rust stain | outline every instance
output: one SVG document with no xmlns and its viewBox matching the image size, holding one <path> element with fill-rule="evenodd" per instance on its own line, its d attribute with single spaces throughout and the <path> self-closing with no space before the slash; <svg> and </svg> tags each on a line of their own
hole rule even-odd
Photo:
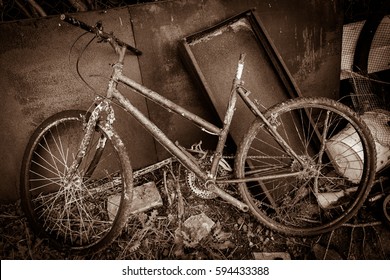
<svg viewBox="0 0 390 280">
<path fill-rule="evenodd" d="M 298 55 L 296 58 L 297 63 L 300 65 L 299 70 L 296 74 L 297 80 L 303 80 L 306 78 L 318 68 L 323 54 L 322 46 L 323 36 L 323 31 L 322 26 L 319 30 L 315 27 L 311 28 L 306 27 L 301 34 L 301 40 L 303 43 L 303 49 L 304 51 L 302 56 Z"/>
</svg>

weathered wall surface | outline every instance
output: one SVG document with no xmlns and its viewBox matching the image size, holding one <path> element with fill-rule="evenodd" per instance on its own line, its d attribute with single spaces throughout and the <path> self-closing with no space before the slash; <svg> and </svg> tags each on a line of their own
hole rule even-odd
<svg viewBox="0 0 390 280">
<path fill-rule="evenodd" d="M 337 97 L 339 81 L 342 23 L 338 1 L 300 0 L 287 1 L 277 0 L 266 1 L 260 0 L 235 1 L 231 0 L 186 0 L 182 1 L 165 1 L 111 10 L 104 13 L 96 12 L 80 13 L 76 17 L 91 24 L 102 19 L 106 31 L 114 30 L 116 35 L 129 43 L 133 43 L 145 53 L 138 58 L 128 55 L 125 73 L 176 102 L 210 120 L 214 119 L 213 111 L 208 107 L 179 59 L 177 47 L 180 39 L 250 8 L 255 8 L 281 55 L 304 95 Z M 0 106 L 1 121 L 0 158 L 0 201 L 10 201 L 18 199 L 18 187 L 20 167 L 24 149 L 34 128 L 46 118 L 54 113 L 70 108 L 87 109 L 92 103 L 95 93 L 83 84 L 74 72 L 75 60 L 89 39 L 83 38 L 76 44 L 69 61 L 68 53 L 72 44 L 82 31 L 71 26 L 61 23 L 58 17 L 0 24 L 0 80 L 2 99 Z M 156 106 L 126 92 L 133 102 L 137 103 L 171 137 L 186 146 L 202 140 L 208 145 L 216 141 L 177 116 L 164 112 Z M 133 164 L 137 168 L 154 162 L 167 156 L 166 152 L 154 142 L 132 119 L 115 124 L 120 134 L 129 148 Z M 98 93 L 103 93 L 110 71 L 109 64 L 116 60 L 113 51 L 106 45 L 92 43 L 80 60 L 80 71 Z M 122 119 L 126 114 L 117 109 L 117 119 Z"/>
<path fill-rule="evenodd" d="M 280 54 L 304 95 L 311 96 L 327 96 L 336 99 L 338 92 L 340 63 L 342 24 L 342 16 L 338 1 L 331 1 L 275 0 L 271 1 L 253 0 L 242 1 L 222 0 L 217 1 L 213 0 L 197 1 L 190 0 L 186 1 L 168 1 L 153 5 L 142 5 L 129 8 L 134 27 L 134 33 L 138 47 L 146 53 L 140 59 L 140 66 L 144 84 L 160 92 L 167 97 L 189 107 L 207 119 L 215 118 L 210 110 L 204 110 L 205 101 L 195 87 L 193 81 L 187 74 L 179 58 L 177 49 L 180 39 L 209 27 L 249 9 L 255 8 L 255 12 L 262 21 Z M 191 130 L 186 121 L 177 116 L 167 115 L 152 104 L 149 104 L 151 118 L 161 126 L 171 136 L 180 140 L 181 144 L 190 145 L 207 137 L 197 130 Z M 163 157 L 167 155 L 161 147 L 157 145 L 158 155 Z M 231 81 L 227 80 L 227 86 L 229 89 Z M 210 64 L 219 62 L 210 60 Z"/>
<path fill-rule="evenodd" d="M 55 113 L 69 109 L 82 109 L 86 110 L 93 104 L 95 93 L 85 85 L 77 75 L 75 64 L 79 55 L 90 39 L 91 35 L 86 36 L 76 43 L 72 52 L 69 57 L 69 52 L 73 43 L 84 31 L 62 22 L 58 17 L 30 21 L 8 23 L 0 25 L 0 80 L 2 99 L 0 106 L 1 117 L 0 124 L 1 133 L 0 144 L 0 200 L 17 200 L 20 167 L 25 147 L 34 129 L 45 119 Z M 108 44 L 98 44 L 94 42 L 85 51 L 79 63 L 80 72 L 88 83 L 100 94 L 104 94 L 111 71 L 110 63 L 116 62 L 117 57 Z M 136 168 L 155 161 L 154 142 L 133 120 L 129 122 L 117 123 L 117 129 L 124 139 L 131 153 L 138 156 L 132 161 Z M 126 9 L 111 10 L 104 14 L 97 12 L 79 14 L 78 18 L 93 25 L 100 19 L 104 21 L 104 25 L 107 30 L 115 30 L 116 35 L 130 43 L 134 42 L 128 10 Z M 141 81 L 137 58 L 133 56 L 127 56 L 125 73 L 136 80 Z M 146 104 L 144 98 L 134 98 L 129 91 L 126 96 L 131 96 L 131 100 L 147 113 Z M 120 110 L 116 110 L 118 120 L 127 115 Z"/>
</svg>

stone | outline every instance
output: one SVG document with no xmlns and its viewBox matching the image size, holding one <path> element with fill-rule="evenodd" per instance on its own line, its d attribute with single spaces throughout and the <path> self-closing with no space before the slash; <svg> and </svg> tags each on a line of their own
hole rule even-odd
<svg viewBox="0 0 390 280">
<path fill-rule="evenodd" d="M 156 183 L 152 181 L 136 187 L 133 190 L 133 196 L 131 208 L 130 213 L 133 214 L 144 212 L 152 208 L 163 206 L 163 202 L 160 194 L 155 184 Z M 121 196 L 118 193 L 117 195 L 113 195 L 108 198 L 107 208 L 108 214 L 112 221 L 115 217 L 114 213 L 117 211 Z"/>
<path fill-rule="evenodd" d="M 202 212 L 201 214 L 195 215 L 188 218 L 183 224 L 184 228 L 183 229 L 189 238 L 191 243 L 197 243 L 200 241 L 210 233 L 212 228 L 215 224 L 207 215 Z"/>
</svg>

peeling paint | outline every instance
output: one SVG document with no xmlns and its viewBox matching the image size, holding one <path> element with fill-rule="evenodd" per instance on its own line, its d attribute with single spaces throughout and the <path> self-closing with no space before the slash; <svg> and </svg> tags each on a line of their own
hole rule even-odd
<svg viewBox="0 0 390 280">
<path fill-rule="evenodd" d="M 252 31 L 252 29 L 250 23 L 244 18 L 240 20 L 235 22 L 232 24 L 230 26 L 234 32 L 237 32 L 243 30 L 248 30 Z"/>
<path fill-rule="evenodd" d="M 252 29 L 250 23 L 244 18 L 222 27 L 210 33 L 206 34 L 205 35 L 190 42 L 189 41 L 189 45 L 193 46 L 199 43 L 201 43 L 209 41 L 215 37 L 222 35 L 223 33 L 231 30 L 235 33 L 244 30 L 251 31 L 252 33 Z"/>
<path fill-rule="evenodd" d="M 192 42 L 189 43 L 190 46 L 193 46 L 199 43 L 206 42 L 220 35 L 222 35 L 224 30 L 219 29 L 205 36 L 192 41 Z"/>
</svg>

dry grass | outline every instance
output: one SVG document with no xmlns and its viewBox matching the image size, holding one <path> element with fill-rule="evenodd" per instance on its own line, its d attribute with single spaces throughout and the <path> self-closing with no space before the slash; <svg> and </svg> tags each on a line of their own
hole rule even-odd
<svg viewBox="0 0 390 280">
<path fill-rule="evenodd" d="M 327 259 L 332 258 L 355 259 L 390 259 L 390 234 L 388 229 L 378 220 L 370 209 L 364 208 L 365 212 L 347 225 L 328 234 L 311 238 L 302 238 L 285 236 L 272 232 L 261 225 L 248 213 L 243 213 L 220 199 L 205 200 L 195 196 L 186 185 L 182 171 L 178 165 L 170 165 L 137 178 L 137 184 L 154 181 L 163 199 L 164 205 L 146 212 L 131 216 L 121 236 L 107 249 L 97 254 L 82 257 L 59 251 L 51 247 L 49 240 L 41 239 L 32 232 L 18 204 L 0 205 L 0 245 L 1 259 L 146 259 L 150 260 L 173 259 L 253 259 L 253 252 L 286 252 L 294 259 Z M 215 224 L 208 235 L 199 242 L 192 242 L 183 228 L 183 223 L 187 218 L 204 212 Z"/>
</svg>

